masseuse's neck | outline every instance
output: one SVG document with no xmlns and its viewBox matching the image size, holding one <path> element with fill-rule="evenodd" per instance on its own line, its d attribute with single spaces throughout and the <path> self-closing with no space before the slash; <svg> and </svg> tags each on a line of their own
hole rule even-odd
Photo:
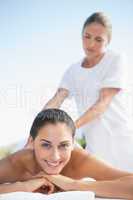
<svg viewBox="0 0 133 200">
<path fill-rule="evenodd" d="M 105 52 L 93 58 L 89 58 L 87 57 L 85 58 L 83 63 L 83 67 L 88 68 L 92 68 L 93 67 L 100 62 L 103 57 L 105 53 Z"/>
</svg>

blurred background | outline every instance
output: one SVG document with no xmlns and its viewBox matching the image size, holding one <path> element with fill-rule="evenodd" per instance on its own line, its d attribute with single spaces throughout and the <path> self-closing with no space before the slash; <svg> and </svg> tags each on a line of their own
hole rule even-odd
<svg viewBox="0 0 133 200">
<path fill-rule="evenodd" d="M 83 54 L 81 39 L 81 31 L 85 19 L 95 11 L 102 11 L 106 13 L 112 21 L 113 29 L 113 36 L 110 47 L 116 51 L 124 53 L 127 59 L 127 69 L 129 72 L 129 80 L 131 100 L 127 104 L 132 113 L 133 93 L 132 80 L 133 68 L 132 64 L 133 44 L 133 1 L 131 0 L 102 1 L 94 0 L 93 1 L 87 0 L 78 1 L 74 0 L 58 0 L 54 1 L 50 0 L 0 0 L 0 146 L 4 147 L 4 151 L 8 151 L 7 146 L 16 144 L 17 143 L 28 137 L 30 127 L 35 116 L 42 108 L 49 98 L 53 95 L 57 88 L 61 78 L 66 69 L 74 62 L 81 59 Z M 77 115 L 76 107 L 74 102 L 67 101 L 63 106 L 74 119 L 75 119 Z"/>
</svg>

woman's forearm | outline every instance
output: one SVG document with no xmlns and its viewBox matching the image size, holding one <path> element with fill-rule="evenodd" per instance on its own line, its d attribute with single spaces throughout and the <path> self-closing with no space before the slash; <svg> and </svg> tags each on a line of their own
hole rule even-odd
<svg viewBox="0 0 133 200">
<path fill-rule="evenodd" d="M 63 190 L 68 191 L 73 191 L 77 190 L 82 191 L 93 191 L 96 195 L 97 196 L 101 197 L 114 198 L 120 198 L 129 199 L 133 199 L 133 175 L 127 176 L 122 177 L 118 179 L 107 181 L 98 181 L 80 180 L 76 180 L 65 176 L 59 175 L 45 175 L 44 177 L 48 179 L 51 182 Z"/>
<path fill-rule="evenodd" d="M 108 181 L 102 181 L 88 182 L 88 183 L 84 181 L 77 181 L 73 184 L 72 189 L 75 190 L 89 190 L 95 192 L 96 196 L 103 197 L 121 198 L 129 199 L 133 199 L 133 178 L 132 176 L 130 177 L 124 177 L 118 180 Z"/>
<path fill-rule="evenodd" d="M 23 188 L 21 183 L 20 182 L 16 182 L 14 183 L 10 183 L 0 184 L 0 193 L 6 193 L 20 191 L 24 191 L 24 188 Z"/>
</svg>

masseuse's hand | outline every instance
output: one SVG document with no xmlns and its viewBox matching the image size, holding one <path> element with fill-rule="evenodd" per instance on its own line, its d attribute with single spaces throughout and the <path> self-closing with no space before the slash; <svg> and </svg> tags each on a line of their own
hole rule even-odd
<svg viewBox="0 0 133 200">
<path fill-rule="evenodd" d="M 54 189 L 54 185 L 47 180 L 45 179 L 47 178 L 34 178 L 36 179 L 27 180 L 29 181 L 19 182 L 19 183 L 23 191 L 30 192 L 38 192 L 50 194 L 53 193 Z"/>
</svg>

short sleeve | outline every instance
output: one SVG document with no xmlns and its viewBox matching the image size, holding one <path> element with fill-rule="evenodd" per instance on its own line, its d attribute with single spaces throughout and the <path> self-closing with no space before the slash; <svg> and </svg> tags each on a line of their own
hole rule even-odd
<svg viewBox="0 0 133 200">
<path fill-rule="evenodd" d="M 125 55 L 119 55 L 115 56 L 112 60 L 112 61 L 109 66 L 105 66 L 107 67 L 107 70 L 105 74 L 101 84 L 101 88 L 115 88 L 126 89 L 127 87 L 127 83 L 128 79 L 127 81 L 128 76 L 127 78 L 128 71 L 125 60 L 126 60 L 124 56 Z"/>
<path fill-rule="evenodd" d="M 73 74 L 74 76 L 73 72 L 74 73 L 72 69 L 72 65 L 70 68 L 68 68 L 64 74 L 62 79 L 59 85 L 59 88 L 63 88 L 68 90 L 69 91 L 69 95 L 68 98 L 72 98 L 73 96 L 73 90 L 74 92 L 73 85 L 74 85 L 73 80 Z"/>
</svg>

